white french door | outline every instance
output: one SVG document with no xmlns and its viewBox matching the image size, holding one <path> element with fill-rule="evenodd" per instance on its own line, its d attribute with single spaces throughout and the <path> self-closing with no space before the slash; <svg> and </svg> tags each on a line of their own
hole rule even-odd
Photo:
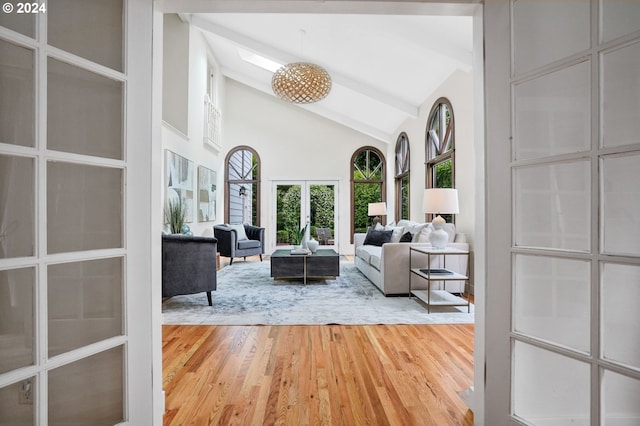
<svg viewBox="0 0 640 426">
<path fill-rule="evenodd" d="M 27 3 L 5 2 L 0 20 L 0 425 L 151 424 L 153 413 L 152 369 L 151 230 L 149 192 L 151 185 L 151 83 L 152 2 L 137 1 L 96 2 L 50 0 L 38 3 L 37 13 L 17 13 Z"/>
<path fill-rule="evenodd" d="M 272 203 L 273 207 L 271 232 L 272 250 L 279 246 L 288 247 L 295 243 L 294 235 L 295 230 L 303 227 L 308 224 L 306 235 L 307 239 L 314 238 L 320 242 L 320 248 L 330 248 L 338 250 L 337 235 L 338 221 L 338 181 L 274 181 Z"/>
<path fill-rule="evenodd" d="M 640 2 L 595 1 L 543 2 L 532 0 L 484 3 L 487 176 L 486 376 L 484 424 L 578 425 L 640 425 L 640 316 L 637 306 L 640 294 L 640 120 Z"/>
</svg>

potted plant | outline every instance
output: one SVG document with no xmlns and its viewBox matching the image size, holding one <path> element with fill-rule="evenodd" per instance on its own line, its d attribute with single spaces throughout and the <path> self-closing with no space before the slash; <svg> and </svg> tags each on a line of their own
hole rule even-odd
<svg viewBox="0 0 640 426">
<path fill-rule="evenodd" d="M 184 202 L 180 197 L 176 200 L 169 200 L 165 209 L 165 220 L 169 225 L 170 232 L 174 234 L 179 234 L 183 232 L 183 229 L 186 211 L 186 206 Z"/>
<path fill-rule="evenodd" d="M 306 231 L 308 226 L 308 222 L 303 228 L 297 229 L 294 232 L 294 239 L 295 245 L 300 246 L 301 246 L 306 235 Z"/>
</svg>

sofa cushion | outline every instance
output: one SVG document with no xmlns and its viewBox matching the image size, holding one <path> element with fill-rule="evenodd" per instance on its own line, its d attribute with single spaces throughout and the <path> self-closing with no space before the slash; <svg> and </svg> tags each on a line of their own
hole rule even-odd
<svg viewBox="0 0 640 426">
<path fill-rule="evenodd" d="M 365 238 L 364 245 L 382 246 L 382 244 L 390 242 L 393 231 L 384 231 L 386 230 L 379 231 L 373 230 L 369 230 Z"/>
<path fill-rule="evenodd" d="M 236 231 L 237 235 L 237 241 L 247 240 L 248 238 L 243 224 L 229 224 L 228 227 Z"/>
<path fill-rule="evenodd" d="M 369 262 L 370 265 L 379 271 L 381 270 L 381 248 L 377 253 L 373 252 L 371 254 Z"/>
<path fill-rule="evenodd" d="M 261 242 L 258 240 L 252 240 L 244 239 L 246 240 L 238 241 L 238 249 L 243 250 L 243 249 L 258 248 L 261 246 Z"/>
<path fill-rule="evenodd" d="M 409 232 L 405 232 L 401 237 L 399 241 L 399 242 L 404 243 L 408 243 L 412 242 L 413 238 L 413 235 Z"/>
<path fill-rule="evenodd" d="M 363 246 L 359 246 L 356 250 L 356 256 L 362 259 L 364 262 L 368 264 L 370 259 L 370 251 L 368 251 L 368 248 L 373 246 L 367 246 L 361 245 Z"/>
<path fill-rule="evenodd" d="M 414 242 L 421 243 L 429 243 L 430 239 L 429 238 L 430 234 L 433 230 L 432 226 L 429 223 L 429 226 L 425 227 L 415 239 L 414 237 Z"/>
<path fill-rule="evenodd" d="M 392 231 L 392 235 L 390 240 L 389 242 L 395 243 L 400 242 L 400 239 L 404 233 L 404 227 L 392 226 L 388 225 L 384 227 L 384 230 L 388 231 Z"/>
<path fill-rule="evenodd" d="M 358 256 L 365 262 L 371 265 L 380 264 L 379 258 L 380 259 L 382 255 L 382 246 L 365 245 L 367 246 L 361 246 L 357 252 Z M 378 259 L 377 261 L 374 259 Z"/>
</svg>

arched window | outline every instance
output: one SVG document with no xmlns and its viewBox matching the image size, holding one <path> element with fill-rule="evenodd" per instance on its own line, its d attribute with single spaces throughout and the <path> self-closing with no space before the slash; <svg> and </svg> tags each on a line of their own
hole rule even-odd
<svg viewBox="0 0 640 426">
<path fill-rule="evenodd" d="M 409 219 L 410 213 L 410 195 L 409 191 L 410 177 L 410 146 L 407 134 L 403 131 L 398 137 L 395 150 L 395 193 L 396 197 L 395 208 L 395 220 Z"/>
<path fill-rule="evenodd" d="M 351 204 L 352 208 L 351 223 L 351 240 L 353 243 L 353 234 L 356 232 L 366 232 L 372 220 L 368 216 L 368 203 L 386 201 L 385 164 L 385 160 L 381 151 L 373 147 L 362 147 L 355 152 L 351 159 Z"/>
<path fill-rule="evenodd" d="M 426 188 L 455 188 L 455 138 L 454 115 L 452 106 L 448 99 L 443 97 L 437 100 L 434 104 L 428 117 L 426 133 Z M 442 215 L 449 222 L 453 221 L 453 215 Z"/>
<path fill-rule="evenodd" d="M 244 223 L 256 226 L 260 226 L 260 159 L 256 151 L 247 146 L 238 146 L 230 151 L 227 155 L 225 162 L 225 223 Z"/>
</svg>

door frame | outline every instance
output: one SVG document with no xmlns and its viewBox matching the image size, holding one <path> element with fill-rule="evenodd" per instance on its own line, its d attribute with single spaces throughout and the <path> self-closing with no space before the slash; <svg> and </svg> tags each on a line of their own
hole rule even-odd
<svg viewBox="0 0 640 426">
<path fill-rule="evenodd" d="M 332 246 L 323 246 L 323 248 L 331 248 L 335 250 L 339 253 L 339 209 L 339 180 L 306 180 L 285 179 L 281 180 L 271 180 L 271 186 L 272 186 L 270 203 L 271 209 L 269 231 L 267 237 L 269 252 L 273 252 L 277 247 L 277 240 L 276 236 L 277 228 L 277 187 L 280 185 L 301 185 L 301 223 L 308 219 L 310 210 L 310 193 L 309 189 L 311 185 L 333 185 L 335 189 L 334 192 L 334 236 L 335 244 Z M 309 230 L 307 230 L 307 238 L 310 238 Z"/>
</svg>

